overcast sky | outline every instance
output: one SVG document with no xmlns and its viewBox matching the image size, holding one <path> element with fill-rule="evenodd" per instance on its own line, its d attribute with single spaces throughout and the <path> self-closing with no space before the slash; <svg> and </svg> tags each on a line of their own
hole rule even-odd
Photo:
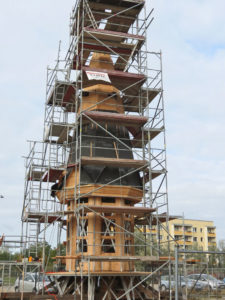
<svg viewBox="0 0 225 300">
<path fill-rule="evenodd" d="M 225 139 L 224 135 L 225 123 L 225 21 L 224 17 L 225 5 L 225 0 L 148 0 L 155 9 L 154 15 L 155 19 L 149 31 L 149 43 L 151 50 L 163 50 L 163 60 L 168 167 L 170 213 L 181 215 L 184 211 L 185 217 L 214 221 L 217 228 L 218 239 L 225 239 Z M 68 30 L 69 16 L 74 0 L 19 0 L 1 1 L 0 20 L 0 34 L 1 38 L 0 57 L 0 100 L 1 104 L 0 117 L 0 132 L 1 140 L 0 163 L 1 176 L 0 185 L 0 192 L 5 198 L 1 199 L 0 218 L 0 233 L 11 234 L 20 234 L 20 217 L 23 200 L 24 172 L 22 155 L 26 155 L 28 148 L 25 140 L 42 139 L 45 94 L 46 66 L 52 65 L 57 54 L 58 41 L 62 39 L 62 47 L 66 49 L 68 42 Z"/>
</svg>

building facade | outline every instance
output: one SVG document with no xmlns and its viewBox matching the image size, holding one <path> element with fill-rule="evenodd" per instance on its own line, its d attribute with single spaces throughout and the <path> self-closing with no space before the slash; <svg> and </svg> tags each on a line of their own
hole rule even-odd
<svg viewBox="0 0 225 300">
<path fill-rule="evenodd" d="M 172 240 L 172 238 L 181 246 L 182 246 L 186 249 L 192 249 L 192 248 L 201 250 L 206 251 L 211 248 L 216 246 L 216 228 L 213 221 L 186 219 L 180 218 L 182 219 L 176 219 L 169 221 L 169 230 L 171 237 L 170 239 Z M 160 228 L 159 227 L 158 231 L 156 225 L 151 231 L 151 235 L 156 238 L 160 239 L 162 246 L 167 240 L 167 235 L 166 231 Z M 173 247 L 175 243 L 171 241 L 171 247 Z"/>
</svg>

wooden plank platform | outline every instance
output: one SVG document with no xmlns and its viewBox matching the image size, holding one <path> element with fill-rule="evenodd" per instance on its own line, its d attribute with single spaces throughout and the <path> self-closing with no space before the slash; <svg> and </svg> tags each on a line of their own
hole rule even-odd
<svg viewBox="0 0 225 300">
<path fill-rule="evenodd" d="M 156 89 L 148 88 L 150 89 L 141 88 L 141 92 L 139 89 L 133 88 L 130 94 L 131 89 L 125 90 L 123 97 L 123 102 L 125 111 L 132 112 L 139 112 L 139 104 L 142 109 L 145 109 L 148 104 L 152 102 L 155 98 L 161 91 L 161 89 Z M 75 88 L 72 84 L 70 85 L 67 83 L 60 81 L 58 81 L 52 88 L 49 98 L 48 97 L 47 103 L 49 106 L 53 105 L 53 101 L 55 106 L 59 106 L 65 108 L 70 112 L 74 112 L 76 103 L 75 94 Z M 68 89 L 62 98 L 62 90 L 59 89 L 62 88 Z M 115 80 L 119 81 L 114 74 Z M 96 85 L 96 81 L 92 83 Z M 108 70 L 104 70 L 107 72 L 108 74 Z M 52 100 L 55 99 L 55 102 Z M 103 70 L 98 70 L 101 71 Z M 86 80 L 87 82 L 87 77 Z M 139 79 L 141 78 L 136 78 Z M 125 73 L 126 76 L 126 72 Z"/>
<path fill-rule="evenodd" d="M 1 292 L 0 295 L 0 299 L 6 299 L 8 300 L 13 299 L 18 300 L 22 299 L 22 295 L 21 293 L 7 292 Z M 32 297 L 36 295 L 33 293 L 24 292 L 23 295 L 23 299 L 26 300 L 30 300 L 34 298 Z M 38 298 L 41 299 L 43 298 Z"/>
<path fill-rule="evenodd" d="M 144 36 L 127 33 L 116 31 L 107 30 L 103 29 L 96 29 L 88 27 L 84 27 L 84 44 L 86 40 L 85 39 L 87 36 L 88 38 L 90 37 L 89 33 L 98 39 L 104 42 L 115 42 L 114 46 L 117 47 L 119 46 L 116 43 L 120 43 L 119 48 L 126 47 L 126 43 L 124 43 L 124 40 L 127 39 L 132 40 L 136 40 L 141 43 L 145 41 L 145 37 Z M 133 44 L 129 43 L 127 45 L 131 45 L 134 46 Z M 107 46 L 109 45 L 107 44 L 106 44 Z"/>
<path fill-rule="evenodd" d="M 120 56 L 115 63 L 115 70 L 123 70 L 125 67 L 129 59 L 132 59 L 141 48 L 144 43 L 145 39 L 143 36 L 126 33 L 122 32 L 99 29 L 94 29 L 89 27 L 85 27 L 82 42 L 80 41 L 80 49 L 83 49 L 83 58 L 82 65 L 85 65 L 90 54 L 90 53 L 94 51 L 99 52 L 104 52 L 105 54 L 116 55 Z M 77 56 L 74 56 L 73 67 L 75 68 L 76 64 L 76 60 Z M 81 48 L 81 42 L 83 46 Z"/>
<path fill-rule="evenodd" d="M 90 80 L 87 78 L 86 71 L 99 72 L 107 73 L 111 81 L 111 85 L 112 85 L 118 89 L 118 90 L 126 92 L 128 94 L 133 94 L 138 95 L 140 89 L 145 82 L 146 80 L 146 76 L 144 75 L 133 73 L 124 72 L 120 71 L 104 69 L 91 68 L 87 67 L 82 67 L 83 73 L 83 88 L 93 85 L 102 83 L 102 81 L 94 80 Z"/>
<path fill-rule="evenodd" d="M 56 259 L 72 259 L 86 261 L 94 262 L 92 261 L 98 262 L 107 261 L 111 261 L 115 262 L 116 261 L 121 262 L 119 261 L 128 262 L 133 261 L 152 262 L 157 262 L 159 261 L 158 257 L 154 256 L 89 256 L 83 255 L 85 256 L 56 256 Z"/>
<path fill-rule="evenodd" d="M 22 298 L 22 293 L 18 292 L 19 293 L 2 292 L 4 293 L 0 293 L 0 300 L 2 299 L 9 300 L 13 299 L 14 300 L 22 300 L 20 299 L 27 300 L 34 300 L 32 299 L 38 300 L 42 300 L 47 299 L 45 300 L 51 299 L 56 300 L 74 300 L 74 295 L 67 295 L 61 296 L 52 294 L 46 295 L 37 295 L 34 293 L 30 293 L 24 292 Z M 77 295 L 76 296 L 76 300 L 81 300 L 81 296 Z M 82 300 L 88 300 L 88 297 L 83 295 Z"/>
<path fill-rule="evenodd" d="M 102 166 L 100 165 L 114 167 L 119 167 L 136 168 L 147 167 L 148 162 L 144 160 L 123 159 L 110 158 L 100 157 L 92 157 L 82 156 L 81 159 L 81 164 L 84 165 L 93 165 Z"/>
<path fill-rule="evenodd" d="M 36 219 L 39 223 L 46 223 L 50 224 L 56 221 L 63 221 L 65 226 L 66 224 L 66 220 L 63 220 L 62 217 L 59 216 L 59 214 L 54 214 L 48 213 L 47 217 L 46 217 L 44 212 L 39 212 L 41 213 L 35 212 L 36 213 L 30 212 L 25 212 L 24 215 L 24 219 L 29 222 L 35 222 Z"/>
<path fill-rule="evenodd" d="M 145 3 L 145 0 L 107 0 L 107 2 L 104 0 L 88 0 L 89 5 L 93 8 L 90 4 L 94 3 L 94 7 L 98 8 L 100 7 L 104 7 L 104 9 L 111 8 L 108 6 L 114 6 L 120 8 L 120 10 L 129 8 L 133 10 L 127 10 L 132 14 L 134 14 L 135 11 L 135 16 L 136 18 L 137 11 L 138 9 L 139 13 Z M 97 4 L 101 5 L 97 7 L 96 4 Z M 139 4 L 141 5 L 138 5 Z"/>
<path fill-rule="evenodd" d="M 83 276 L 87 277 L 89 276 L 94 277 L 98 276 L 105 277 L 111 276 L 122 277 L 131 277 L 129 276 L 136 277 L 146 276 L 152 273 L 150 272 L 109 272 L 111 271 L 105 272 L 107 271 L 100 272 L 96 272 L 90 271 L 92 272 L 82 272 L 82 274 L 78 272 L 46 272 L 47 277 L 48 276 L 63 277 L 74 277 L 75 275 L 78 277 Z"/>
<path fill-rule="evenodd" d="M 133 94 L 125 93 L 123 100 L 125 111 L 134 112 L 139 112 L 140 108 L 142 109 L 142 110 L 146 108 L 146 106 L 150 103 L 158 96 L 161 91 L 161 89 L 149 88 L 150 89 L 142 88 L 141 87 L 140 94 L 139 93 Z"/>
<path fill-rule="evenodd" d="M 33 295 L 31 299 L 34 300 L 46 300 L 44 299 L 49 300 L 49 299 L 58 300 L 74 300 L 76 296 L 76 300 L 88 300 L 88 296 L 86 296 L 82 295 L 82 297 L 79 295 L 73 296 L 75 295 L 69 294 L 71 295 L 66 295 L 60 296 L 57 294 L 58 295 L 51 294 L 49 295 Z"/>
<path fill-rule="evenodd" d="M 152 140 L 162 132 L 164 131 L 164 128 L 162 127 L 160 128 L 153 128 L 146 130 L 144 130 L 143 137 L 143 141 L 142 138 L 142 131 L 139 131 L 134 137 L 131 141 L 133 148 L 141 148 L 148 143 L 148 133 L 149 135 L 149 140 Z"/>
<path fill-rule="evenodd" d="M 107 19 L 107 22 L 105 26 L 105 30 L 113 30 L 123 32 L 128 32 L 131 26 L 135 21 L 137 16 L 143 8 L 144 2 L 143 0 L 108 0 L 107 2 L 104 0 L 88 0 L 89 5 L 96 22 L 98 22 L 103 19 Z M 91 21 L 86 17 L 84 21 L 84 26 L 92 26 Z M 71 35 L 76 34 L 75 23 L 73 27 L 72 25 Z M 80 7 L 80 13 L 83 9 L 82 5 Z M 74 14 L 74 16 L 78 14 L 78 9 Z"/>
<path fill-rule="evenodd" d="M 156 211 L 152 208 L 141 207 L 135 206 L 131 207 L 127 206 L 104 206 L 90 205 L 86 205 L 88 206 L 84 206 L 84 210 L 86 214 L 92 210 L 96 212 L 103 213 L 112 213 L 123 214 L 140 215 L 150 214 Z"/>
<path fill-rule="evenodd" d="M 95 121 L 99 122 L 108 123 L 116 123 L 126 127 L 134 136 L 136 132 L 139 132 L 144 125 L 148 120 L 148 118 L 146 117 L 134 115 L 127 115 L 123 114 L 106 112 L 92 111 L 85 111 L 87 112 L 83 113 L 83 118 L 89 120 L 86 116 L 89 117 Z"/>
<path fill-rule="evenodd" d="M 144 36 L 137 35 L 121 32 L 119 32 L 117 27 L 114 31 L 104 29 L 100 29 L 86 28 L 84 36 L 83 47 L 84 51 L 82 64 L 85 65 L 90 53 L 93 51 L 98 51 L 103 52 L 106 54 L 115 55 L 119 55 L 114 65 L 115 70 L 119 70 L 123 71 L 129 60 L 129 62 L 133 61 L 133 58 L 143 45 L 145 40 Z"/>
</svg>

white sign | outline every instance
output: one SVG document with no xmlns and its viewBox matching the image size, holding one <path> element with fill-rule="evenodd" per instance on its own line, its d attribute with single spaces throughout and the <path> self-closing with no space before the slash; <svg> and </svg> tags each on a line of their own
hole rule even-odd
<svg viewBox="0 0 225 300">
<path fill-rule="evenodd" d="M 105 81 L 111 83 L 111 81 L 107 73 L 99 72 L 90 71 L 86 71 L 86 74 L 89 80 L 100 80 Z"/>
</svg>

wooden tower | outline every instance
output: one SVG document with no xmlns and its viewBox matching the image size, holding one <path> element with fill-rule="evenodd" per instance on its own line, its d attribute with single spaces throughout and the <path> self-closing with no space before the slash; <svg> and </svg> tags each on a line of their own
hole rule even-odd
<svg viewBox="0 0 225 300">
<path fill-rule="evenodd" d="M 67 203 L 67 250 L 66 271 L 74 271 L 76 261 L 83 255 L 93 260 L 95 256 L 98 261 L 83 265 L 83 272 L 134 272 L 134 263 L 129 261 L 129 256 L 134 256 L 134 216 L 154 212 L 153 208 L 133 207 L 142 200 L 143 194 L 142 184 L 138 169 L 142 170 L 147 167 L 147 162 L 142 160 L 135 160 L 132 153 L 130 135 L 135 132 L 147 122 L 147 118 L 138 116 L 126 116 L 119 90 L 109 83 L 102 82 L 83 89 L 82 105 L 78 109 L 79 114 L 84 111 L 81 131 L 82 133 L 80 156 L 77 162 L 75 155 L 76 141 L 72 143 L 67 170 L 58 183 L 59 189 L 55 186 L 57 196 L 61 203 Z M 90 67 L 108 70 L 114 70 L 112 59 L 109 54 L 94 53 L 90 62 Z M 80 215 L 73 215 L 77 208 Z M 79 191 L 76 187 L 80 182 Z M 117 261 L 111 262 L 112 257 Z"/>
<path fill-rule="evenodd" d="M 59 134 L 52 144 L 65 151 L 65 161 L 56 168 L 49 168 L 42 180 L 54 182 L 51 188 L 51 195 L 63 206 L 63 214 L 55 217 L 64 226 L 64 219 L 66 215 L 66 256 L 58 255 L 56 260 L 65 262 L 65 270 L 51 273 L 55 279 L 61 295 L 73 294 L 77 299 L 100 300 L 124 299 L 131 300 L 159 299 L 158 293 L 146 283 L 148 279 L 167 263 L 152 255 L 150 240 L 146 232 L 160 221 L 165 221 L 167 217 L 166 213 L 158 217 L 162 207 L 167 207 L 165 142 L 164 137 L 164 111 L 162 89 L 161 54 L 148 52 L 146 39 L 147 29 L 151 22 L 151 13 L 146 15 L 146 5 L 144 0 L 77 0 L 71 19 L 71 42 L 66 58 L 65 81 L 56 81 L 50 96 L 47 100 L 47 105 L 65 115 L 62 124 L 51 125 L 50 135 Z M 159 70 L 153 65 L 149 68 L 147 58 L 152 53 L 159 64 Z M 162 149 L 152 147 L 152 142 L 161 136 Z M 68 124 L 65 120 L 72 116 L 75 122 Z M 158 209 L 156 204 L 157 201 L 161 202 Z M 139 253 L 137 247 L 144 247 Z M 141 239 L 137 232 L 141 234 Z"/>
</svg>

